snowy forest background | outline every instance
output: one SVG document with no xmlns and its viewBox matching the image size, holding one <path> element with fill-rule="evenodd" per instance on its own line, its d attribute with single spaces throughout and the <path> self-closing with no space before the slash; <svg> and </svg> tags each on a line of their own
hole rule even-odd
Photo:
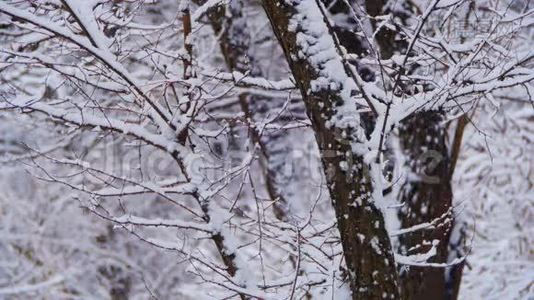
<svg viewBox="0 0 534 300">
<path fill-rule="evenodd" d="M 0 0 L 0 299 L 428 299 L 428 294 L 440 299 L 534 299 L 533 141 L 534 137 L 533 38 L 534 7 L 529 0 L 278 0 Z"/>
</svg>

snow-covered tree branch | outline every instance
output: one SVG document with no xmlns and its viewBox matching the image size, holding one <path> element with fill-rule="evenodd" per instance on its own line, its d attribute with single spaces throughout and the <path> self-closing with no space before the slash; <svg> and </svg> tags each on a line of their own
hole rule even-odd
<svg viewBox="0 0 534 300">
<path fill-rule="evenodd" d="M 474 279 L 492 265 L 504 256 L 487 248 L 518 247 L 510 261 L 528 269 L 531 200 L 518 194 L 531 195 L 529 148 L 531 137 L 533 64 L 532 29 L 534 11 L 527 1 L 410 0 L 396 1 L 298 0 L 186 0 L 176 1 L 46 0 L 0 1 L 0 187 L 5 191 L 0 198 L 0 261 L 0 298 L 109 299 L 372 299 L 485 298 L 492 289 Z M 533 294 L 529 276 L 517 273 L 500 295 L 521 298 Z M 520 218 L 497 216 L 487 205 L 499 207 L 508 215 L 524 212 Z M 497 243 L 499 228 L 509 231 L 506 245 Z M 495 218 L 500 226 L 487 225 Z"/>
</svg>

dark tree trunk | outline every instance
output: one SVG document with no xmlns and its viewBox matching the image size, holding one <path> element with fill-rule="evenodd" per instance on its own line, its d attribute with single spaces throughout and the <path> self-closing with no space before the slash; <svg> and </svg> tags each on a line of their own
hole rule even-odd
<svg viewBox="0 0 534 300">
<path fill-rule="evenodd" d="M 297 43 L 295 31 L 290 31 L 289 21 L 296 15 L 296 9 L 286 1 L 264 0 L 263 5 L 276 35 L 281 45 L 305 104 L 319 148 L 322 153 L 321 157 L 332 202 L 336 212 L 337 224 L 340 234 L 353 299 L 400 299 L 397 274 L 389 237 L 385 228 L 384 217 L 371 196 L 373 187 L 370 179 L 365 172 L 366 166 L 362 156 L 353 152 L 350 144 L 363 142 L 355 139 L 352 134 L 356 128 L 336 128 L 328 125 L 328 121 L 337 114 L 338 107 L 345 103 L 336 89 L 311 89 L 311 83 L 320 77 L 318 67 L 311 62 L 309 57 L 299 55 L 300 48 Z M 347 169 L 341 166 L 347 163 L 352 166 Z M 308 1 L 308 5 L 314 5 L 314 1 Z M 318 23 L 324 20 L 313 20 Z M 326 24 L 315 23 L 317 26 Z M 348 72 L 342 69 L 338 72 Z M 348 138 L 341 140 L 341 136 Z M 328 33 L 333 34 L 329 28 Z M 364 124 L 359 125 L 365 128 Z"/>
<path fill-rule="evenodd" d="M 399 201 L 404 204 L 398 213 L 402 228 L 407 228 L 419 224 L 439 220 L 434 229 L 416 231 L 399 236 L 401 254 L 408 255 L 416 253 L 427 252 L 432 248 L 433 241 L 438 240 L 437 253 L 429 262 L 443 263 L 448 261 L 448 245 L 453 220 L 452 209 L 452 192 L 449 177 L 450 160 L 445 138 L 447 129 L 442 125 L 443 115 L 439 112 L 426 112 L 416 114 L 402 123 L 399 134 L 401 146 L 408 163 L 407 168 L 416 178 L 410 178 L 401 188 L 399 195 Z M 422 267 L 416 267 L 412 266 L 401 270 L 400 275 L 403 292 L 406 298 L 416 300 L 431 299 L 446 299 L 446 281 L 444 268 Z"/>
<path fill-rule="evenodd" d="M 402 185 L 398 198 L 399 202 L 404 204 L 398 214 L 402 228 L 406 228 L 419 224 L 439 220 L 438 225 L 435 229 L 415 232 L 400 236 L 400 253 L 406 255 L 429 251 L 434 240 L 440 241 L 437 247 L 437 254 L 428 262 L 444 263 L 448 261 L 451 256 L 449 249 L 452 227 L 455 226 L 452 205 L 453 195 L 451 185 L 452 174 L 457 157 L 452 158 L 447 145 L 447 127 L 444 123 L 444 113 L 440 111 L 426 111 L 415 114 L 403 121 L 399 128 L 400 145 L 407 162 L 406 170 L 419 178 L 414 180 L 410 179 Z M 408 299 L 418 300 L 435 299 L 456 299 L 461 278 L 463 264 L 447 268 L 419 267 L 401 267 L 400 273 L 401 287 L 404 296 Z M 388 59 L 396 52 L 402 53 L 406 51 L 407 45 L 404 39 L 397 38 L 398 33 L 383 27 L 375 37 L 380 48 L 381 59 Z M 390 10 L 384 10 L 385 1 L 368 0 L 366 4 L 366 8 L 371 17 L 391 13 L 401 20 L 406 21 L 410 16 L 405 12 L 420 11 L 410 0 L 400 1 Z M 456 142 L 461 143 L 464 124 L 460 123 L 461 129 L 455 137 Z M 401 89 L 409 93 L 408 85 L 400 84 Z M 452 154 L 457 156 L 460 146 L 454 148 Z M 461 244 L 463 238 L 461 234 L 455 243 Z M 403 7 L 397 11 L 395 7 Z"/>
</svg>

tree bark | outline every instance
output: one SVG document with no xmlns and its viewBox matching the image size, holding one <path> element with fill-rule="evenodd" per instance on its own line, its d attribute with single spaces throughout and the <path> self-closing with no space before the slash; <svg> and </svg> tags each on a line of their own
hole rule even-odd
<svg viewBox="0 0 534 300">
<path fill-rule="evenodd" d="M 450 159 L 446 142 L 446 129 L 443 123 L 443 115 L 440 111 L 417 113 L 402 123 L 399 131 L 400 143 L 408 164 L 407 169 L 418 178 L 408 180 L 401 188 L 398 198 L 400 203 L 404 204 L 398 213 L 402 228 L 407 228 L 419 224 L 440 220 L 434 229 L 417 231 L 399 236 L 401 254 L 409 255 L 413 252 L 428 252 L 432 246 L 432 241 L 438 240 L 437 253 L 429 262 L 443 263 L 448 261 L 448 254 L 449 240 L 453 223 L 452 204 L 452 191 L 449 177 Z M 412 267 L 400 272 L 402 288 L 405 297 L 416 300 L 431 299 L 447 299 L 447 282 L 444 268 L 422 267 Z"/>
<path fill-rule="evenodd" d="M 351 144 L 363 142 L 353 137 L 356 127 L 337 128 L 328 122 L 338 114 L 339 107 L 346 104 L 336 88 L 312 88 L 312 82 L 320 77 L 320 67 L 310 58 L 298 53 L 302 50 L 297 41 L 297 32 L 289 30 L 295 25 L 293 19 L 298 13 L 296 7 L 303 3 L 310 9 L 320 9 L 315 1 L 293 1 L 291 5 L 286 1 L 264 0 L 263 5 L 278 40 L 283 49 L 291 70 L 304 101 L 308 117 L 310 118 L 317 142 L 322 153 L 321 158 L 330 194 L 335 211 L 347 268 L 347 276 L 349 280 L 353 299 L 400 299 L 397 274 L 389 237 L 385 228 L 385 222 L 382 213 L 376 205 L 372 196 L 373 188 L 371 180 L 365 172 L 366 166 L 363 157 L 352 150 Z M 329 27 L 322 20 L 313 20 L 314 27 L 321 26 Z M 298 23 L 296 31 L 308 29 L 298 27 L 303 25 Z M 348 162 L 351 167 L 347 168 L 341 167 Z M 326 30 L 332 36 L 331 27 Z M 346 69 L 337 71 L 348 73 Z M 361 123 L 355 126 L 365 127 Z"/>
<path fill-rule="evenodd" d="M 398 214 L 402 228 L 406 228 L 423 223 L 427 223 L 440 219 L 439 226 L 432 230 L 419 231 L 400 236 L 399 241 L 400 253 L 406 255 L 429 251 L 433 240 L 438 240 L 437 253 L 429 262 L 443 263 L 449 260 L 450 239 L 452 228 L 455 224 L 452 209 L 452 203 L 453 195 L 451 185 L 452 173 L 456 159 L 451 157 L 447 144 L 447 127 L 444 123 L 444 111 L 426 111 L 415 114 L 403 121 L 399 128 L 399 136 L 401 148 L 406 159 L 408 172 L 419 176 L 419 180 L 409 180 L 402 185 L 398 198 L 399 202 L 404 204 Z M 399 273 L 402 293 L 408 299 L 418 300 L 435 299 L 448 299 L 452 300 L 457 298 L 463 264 L 447 268 L 419 267 L 402 267 Z M 384 27 L 377 33 L 376 38 L 382 59 L 388 59 L 396 52 L 406 51 L 406 42 L 402 39 L 396 39 L 398 33 Z M 370 16 L 384 15 L 390 13 L 404 22 L 410 17 L 406 12 L 419 10 L 410 0 L 401 1 L 395 5 L 404 7 L 398 11 L 384 10 L 385 1 L 367 0 L 366 9 Z M 461 143 L 462 134 L 460 132 L 454 141 Z M 461 235 L 456 243 L 461 244 L 462 240 Z M 459 148 L 455 148 L 454 153 L 458 154 Z M 376 23 L 372 22 L 372 26 L 376 28 Z"/>
</svg>

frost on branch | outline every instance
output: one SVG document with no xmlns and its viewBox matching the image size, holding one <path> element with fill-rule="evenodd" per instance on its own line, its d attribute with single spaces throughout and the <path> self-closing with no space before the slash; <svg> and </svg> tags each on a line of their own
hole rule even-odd
<svg viewBox="0 0 534 300">
<path fill-rule="evenodd" d="M 320 0 L 206 1 L 10 0 L 0 2 L 0 189 L 0 251 L 0 298 L 203 299 L 411 299 L 410 286 L 453 297 L 461 281 L 461 297 L 529 297 L 529 277 L 521 275 L 528 267 L 529 174 L 528 163 L 532 84 L 531 9 L 521 0 L 508 5 L 487 1 L 370 1 Z M 430 289 L 425 282 L 405 274 L 442 275 L 440 288 Z M 434 166 L 427 153 L 438 153 L 445 159 Z M 464 265 L 468 268 L 461 280 L 456 276 Z"/>
</svg>

